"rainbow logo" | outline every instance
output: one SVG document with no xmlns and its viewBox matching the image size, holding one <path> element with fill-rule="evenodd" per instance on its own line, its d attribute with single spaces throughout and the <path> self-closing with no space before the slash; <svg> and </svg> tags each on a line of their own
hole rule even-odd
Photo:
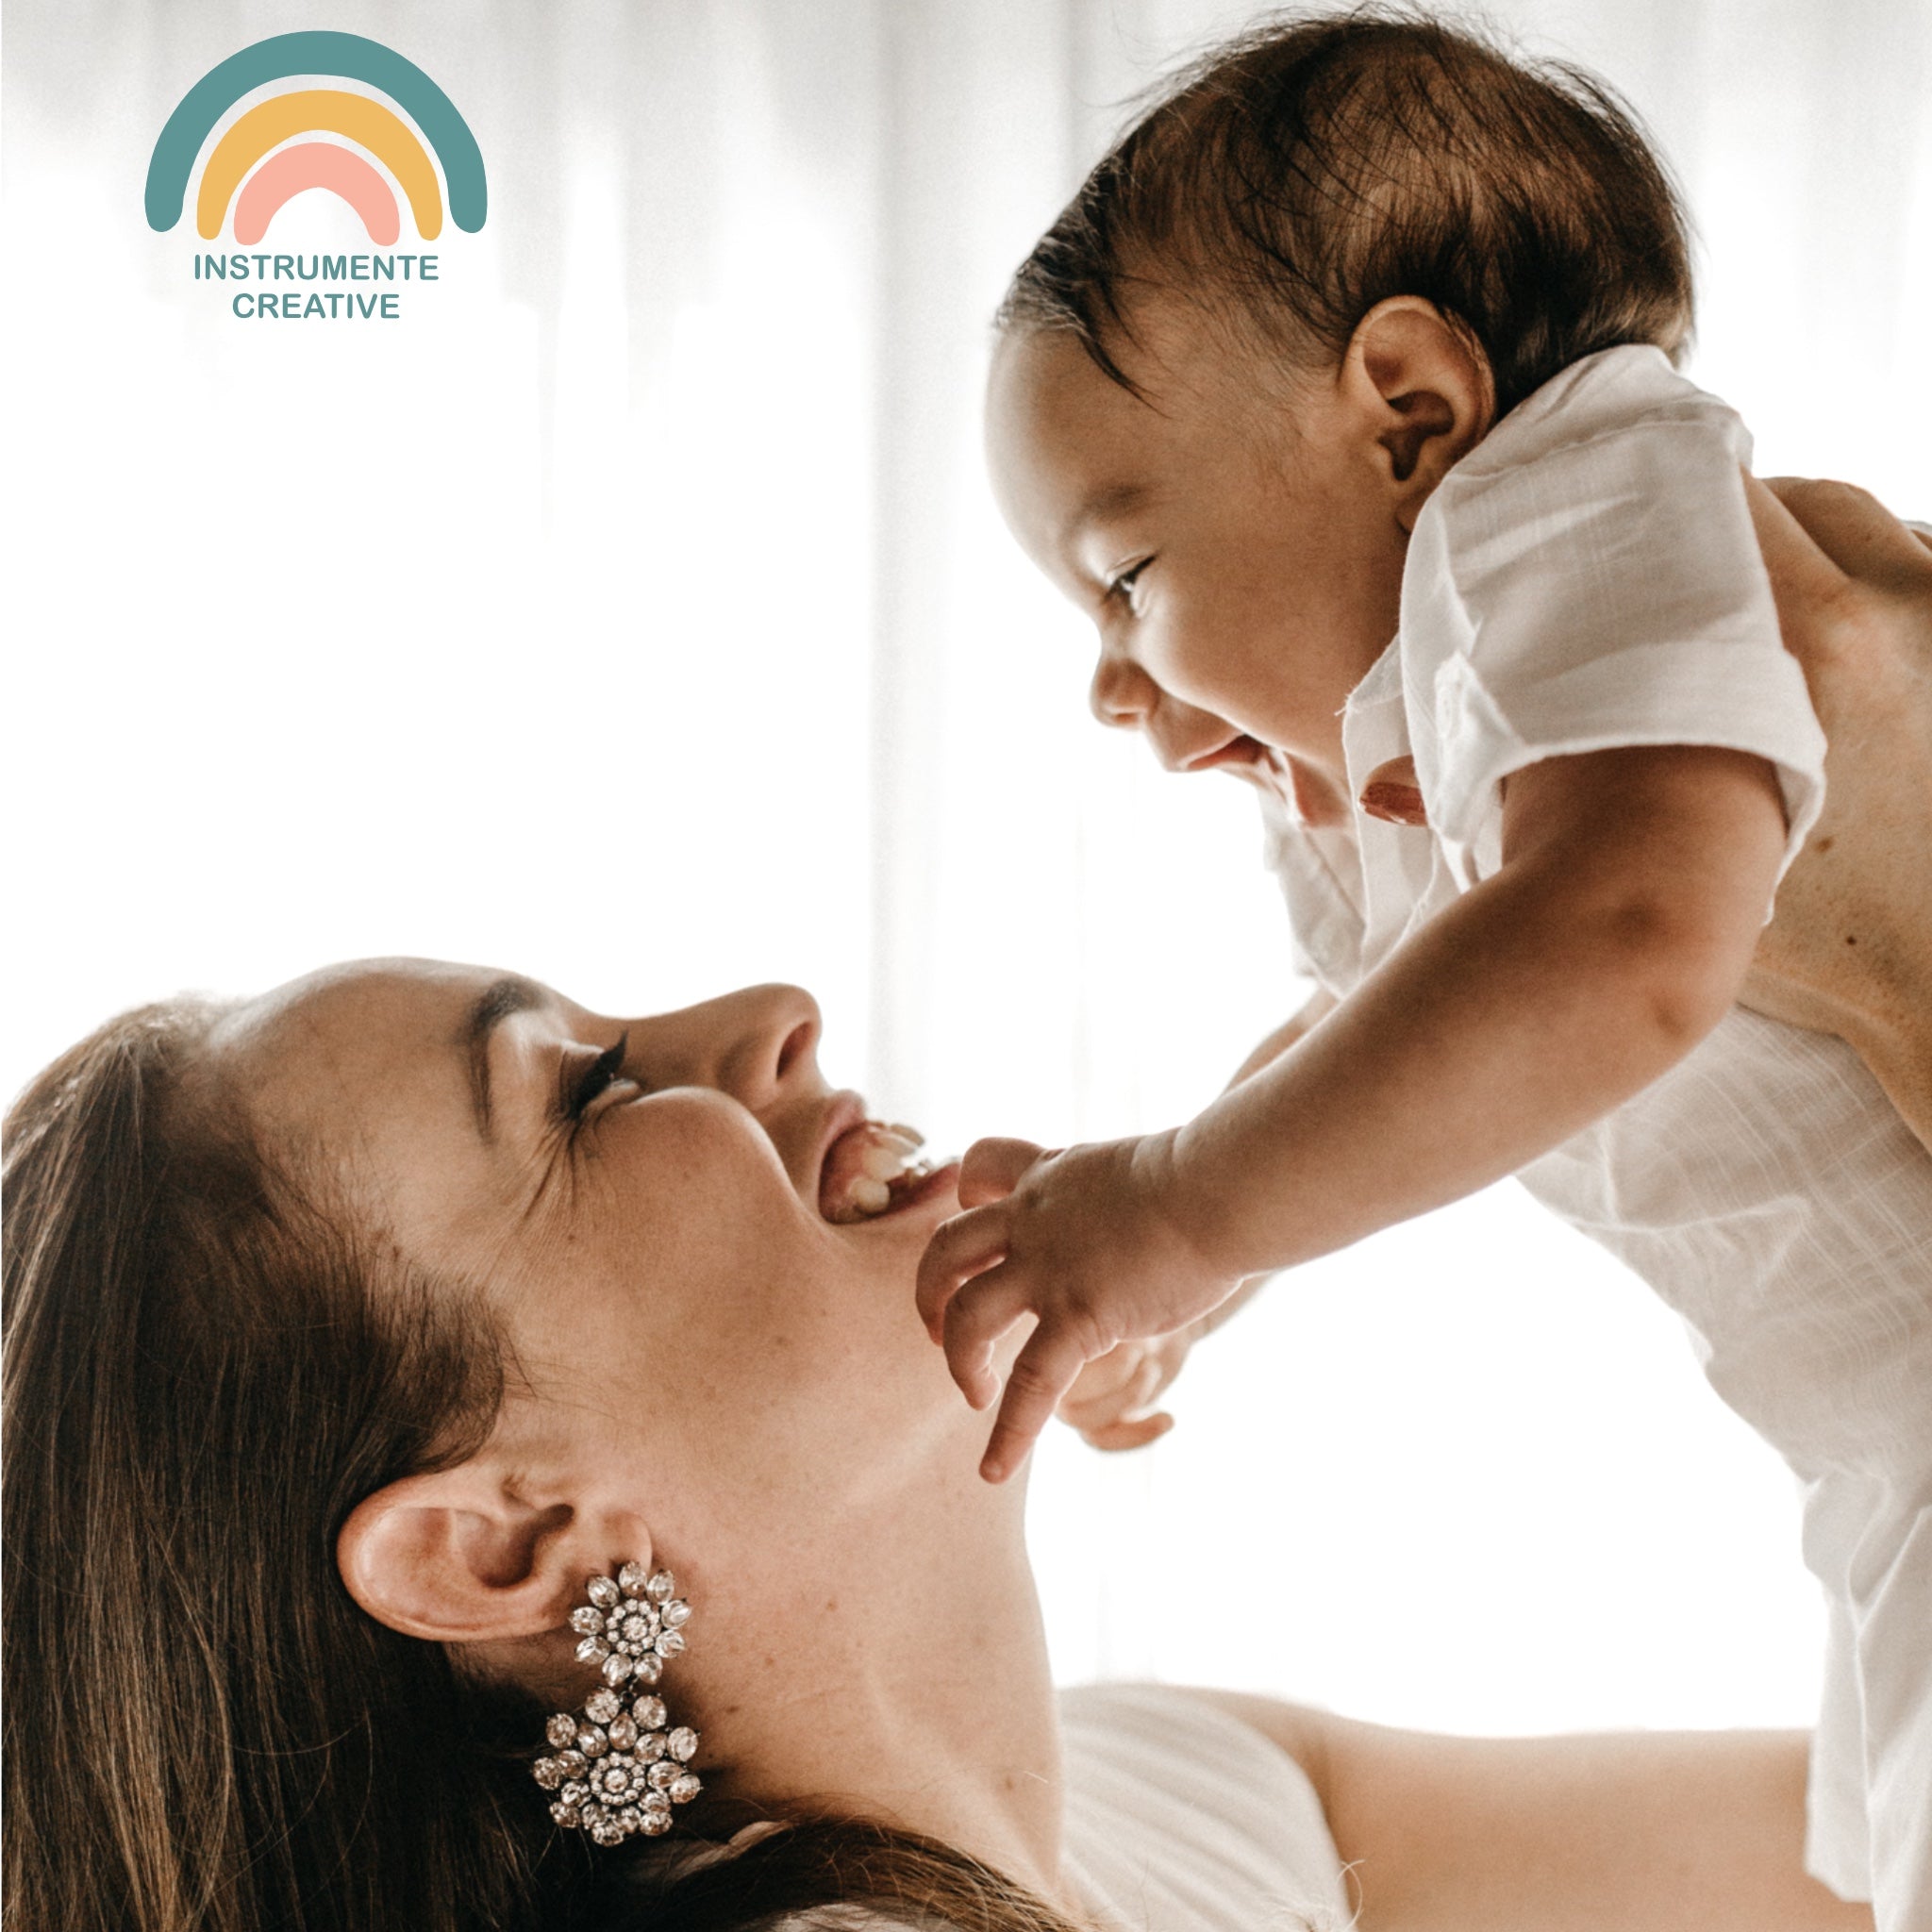
<svg viewBox="0 0 1932 1932">
<path fill-rule="evenodd" d="M 173 111 L 156 142 L 145 181 L 145 212 L 151 229 L 171 230 L 185 211 L 190 179 L 204 145 L 219 122 L 244 95 L 295 78 L 331 77 L 354 81 L 388 96 L 403 113 L 365 93 L 304 86 L 270 94 L 240 115 L 216 142 L 203 168 L 196 202 L 197 232 L 208 241 L 220 236 L 232 206 L 234 241 L 248 247 L 261 241 L 275 213 L 294 195 L 318 187 L 335 194 L 355 210 L 374 245 L 391 247 L 401 235 L 401 213 L 391 179 L 402 190 L 422 240 L 435 240 L 443 229 L 445 183 L 449 218 L 465 233 L 482 229 L 488 208 L 482 154 L 467 124 L 445 93 L 419 67 L 377 42 L 333 31 L 300 31 L 260 41 L 218 64 L 192 88 Z"/>
</svg>

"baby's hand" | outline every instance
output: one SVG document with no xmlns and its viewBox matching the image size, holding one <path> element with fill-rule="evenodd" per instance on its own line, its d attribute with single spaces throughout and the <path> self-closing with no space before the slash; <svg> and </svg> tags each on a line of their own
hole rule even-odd
<svg viewBox="0 0 1932 1932">
<path fill-rule="evenodd" d="M 1103 1451 L 1124 1451 L 1143 1447 L 1163 1436 L 1174 1426 L 1174 1416 L 1154 1407 L 1177 1375 L 1199 1328 L 1191 1326 L 1165 1338 L 1122 1341 L 1102 1357 L 1084 1365 L 1056 1411 L 1059 1420 L 1077 1431 L 1090 1446 Z"/>
<path fill-rule="evenodd" d="M 945 1346 L 950 1370 L 974 1407 L 987 1407 L 999 1392 L 992 1354 L 999 1338 L 1028 1313 L 1039 1323 L 1014 1362 L 980 1472 L 990 1481 L 1001 1481 L 1016 1468 L 1085 1365 L 1108 1355 L 1119 1342 L 1174 1335 L 1235 1292 L 1241 1278 L 1213 1267 L 1174 1218 L 1172 1136 L 1160 1135 L 1048 1153 L 1028 1142 L 997 1140 L 975 1142 L 963 1162 L 959 1192 L 966 1210 L 939 1228 L 919 1267 L 918 1306 L 931 1336 Z"/>
</svg>

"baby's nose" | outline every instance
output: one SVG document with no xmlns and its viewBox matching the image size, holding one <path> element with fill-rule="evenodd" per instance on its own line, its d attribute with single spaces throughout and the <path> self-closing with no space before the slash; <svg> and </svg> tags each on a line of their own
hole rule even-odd
<svg viewBox="0 0 1932 1932">
<path fill-rule="evenodd" d="M 1123 658 L 1103 655 L 1096 667 L 1089 693 L 1091 709 L 1099 723 L 1114 728 L 1143 729 L 1158 700 L 1159 689 L 1141 668 Z"/>
</svg>

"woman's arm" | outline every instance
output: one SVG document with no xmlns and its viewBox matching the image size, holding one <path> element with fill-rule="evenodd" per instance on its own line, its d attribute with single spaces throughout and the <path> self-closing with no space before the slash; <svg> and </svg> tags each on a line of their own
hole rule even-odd
<svg viewBox="0 0 1932 1932">
<path fill-rule="evenodd" d="M 1841 1036 L 1859 1053 L 1918 1137 L 1932 1148 L 1932 549 L 1863 491 L 1839 483 L 1777 479 L 1750 486 L 1759 541 L 1771 576 L 1786 643 L 1801 662 L 1828 742 L 1825 814 L 1780 888 L 1774 920 L 1762 937 L 1740 995 L 1744 1003 L 1774 1017 Z"/>
<path fill-rule="evenodd" d="M 1260 1698 L 1213 1691 L 1200 1693 L 1276 1741 L 1302 1764 L 1322 1799 L 1338 1849 L 1355 1882 L 1361 1932 L 1871 1932 L 1870 1907 L 1841 1902 L 1802 1870 L 1807 1740 L 1798 1732 L 1642 1733 L 1521 1740 L 1461 1739 L 1392 1730 Z"/>
</svg>

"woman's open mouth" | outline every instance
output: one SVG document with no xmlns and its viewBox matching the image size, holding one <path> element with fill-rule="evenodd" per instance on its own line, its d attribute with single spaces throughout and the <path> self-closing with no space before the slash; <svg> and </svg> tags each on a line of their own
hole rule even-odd
<svg viewBox="0 0 1932 1932">
<path fill-rule="evenodd" d="M 910 1127 L 860 1119 L 839 1133 L 825 1150 L 819 1181 L 819 1208 L 825 1221 L 842 1224 L 880 1219 L 921 1203 L 947 1185 L 952 1168 L 935 1169 L 930 1161 L 918 1158 L 924 1139 Z"/>
</svg>

